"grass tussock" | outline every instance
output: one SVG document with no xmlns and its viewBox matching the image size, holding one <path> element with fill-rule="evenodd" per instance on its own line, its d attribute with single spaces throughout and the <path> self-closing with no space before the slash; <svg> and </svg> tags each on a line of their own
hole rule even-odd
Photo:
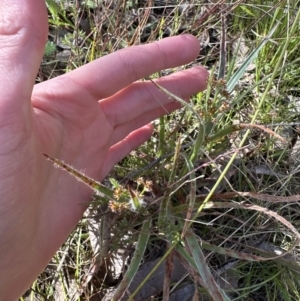
<svg viewBox="0 0 300 301">
<path fill-rule="evenodd" d="M 88 212 L 45 270 L 21 300 L 143 300 L 237 300 L 300 300 L 300 276 L 299 247 L 300 233 L 299 203 L 300 198 L 299 169 L 300 92 L 299 79 L 299 2 L 295 0 L 270 2 L 260 1 L 220 1 L 204 2 L 171 0 L 167 1 L 115 0 L 62 1 L 46 0 L 49 13 L 49 38 L 37 82 L 46 80 L 79 67 L 97 58 L 128 46 L 146 43 L 177 34 L 190 33 L 198 37 L 201 48 L 198 58 L 192 65 L 203 64 L 210 72 L 208 90 L 193 96 L 189 105 L 160 86 L 156 87 L 183 104 L 182 109 L 154 122 L 156 129 L 152 139 L 119 163 L 103 184 L 94 183 L 93 188 L 101 191 L 103 196 L 94 196 Z M 165 70 L 152 79 L 175 71 Z M 64 169 L 73 168 L 56 161 Z M 78 172 L 75 176 L 88 181 Z"/>
</svg>

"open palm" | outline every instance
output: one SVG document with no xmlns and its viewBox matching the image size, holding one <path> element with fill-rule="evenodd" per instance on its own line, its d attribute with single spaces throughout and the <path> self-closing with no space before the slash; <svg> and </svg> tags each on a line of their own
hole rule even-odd
<svg viewBox="0 0 300 301">
<path fill-rule="evenodd" d="M 155 72 L 187 63 L 196 57 L 199 51 L 199 42 L 191 36 L 182 36 L 163 40 L 157 43 L 136 47 L 131 47 L 107 56 L 67 74 L 33 87 L 47 35 L 47 16 L 43 0 L 13 0 L 0 0 L 0 41 L 2 50 L 0 60 L 0 193 L 0 295 L 3 300 L 17 299 L 38 275 L 73 229 L 86 208 L 83 203 L 90 201 L 91 191 L 66 173 L 54 168 L 40 153 L 43 152 L 60 159 L 100 181 L 107 175 L 113 165 L 150 137 L 152 129 L 148 122 L 179 107 L 176 103 L 161 92 L 150 82 L 135 82 Z M 157 80 L 160 84 L 175 94 L 185 98 L 205 88 L 207 73 L 203 68 L 194 68 Z"/>
</svg>

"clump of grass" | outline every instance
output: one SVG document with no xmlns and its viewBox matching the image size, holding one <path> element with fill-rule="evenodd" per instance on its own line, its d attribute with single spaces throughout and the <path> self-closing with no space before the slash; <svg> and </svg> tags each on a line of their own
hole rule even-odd
<svg viewBox="0 0 300 301">
<path fill-rule="evenodd" d="M 174 1 L 160 5 L 155 1 L 147 4 L 134 1 L 113 1 L 107 2 L 85 1 L 84 6 L 69 6 L 68 10 L 62 9 L 64 2 L 48 1 L 50 29 L 58 38 L 60 30 L 66 30 L 64 41 L 71 50 L 67 62 L 56 62 L 55 58 L 48 58 L 48 66 L 53 66 L 50 75 L 42 68 L 43 79 L 72 69 L 123 47 L 152 41 L 166 36 L 189 32 L 198 37 L 203 47 L 198 59 L 210 69 L 211 75 L 207 91 L 194 96 L 189 105 L 159 87 L 163 92 L 183 103 L 183 109 L 157 121 L 153 138 L 117 165 L 104 185 L 95 183 L 93 188 L 103 193 L 92 200 L 90 210 L 32 288 L 30 297 L 42 300 L 55 300 L 58 295 L 66 300 L 91 299 L 96 296 L 101 300 L 144 300 L 154 295 L 153 300 L 169 300 L 169 295 L 180 294 L 180 287 L 188 288 L 191 298 L 207 300 L 299 300 L 299 280 L 300 265 L 297 259 L 300 238 L 298 210 L 299 192 L 298 152 L 299 80 L 298 48 L 299 14 L 296 1 L 279 1 L 270 6 L 257 0 L 250 4 L 245 1 L 229 3 L 221 1 L 207 5 Z M 90 25 L 84 28 L 84 20 Z"/>
</svg>

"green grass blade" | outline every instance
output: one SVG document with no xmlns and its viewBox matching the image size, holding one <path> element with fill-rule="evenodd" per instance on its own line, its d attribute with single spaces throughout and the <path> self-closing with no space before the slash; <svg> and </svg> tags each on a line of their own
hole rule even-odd
<svg viewBox="0 0 300 301">
<path fill-rule="evenodd" d="M 204 141 L 205 137 L 205 125 L 202 119 L 191 104 L 188 103 L 179 97 L 170 92 L 152 80 L 150 81 L 159 89 L 168 96 L 179 102 L 181 105 L 191 111 L 197 119 L 198 121 L 198 132 L 194 146 L 192 152 L 190 156 L 190 162 L 194 162 L 198 156 L 199 152 L 200 151 Z M 181 177 L 182 176 L 187 172 L 187 168 L 184 168 L 181 173 Z"/>
<path fill-rule="evenodd" d="M 227 85 L 227 90 L 230 94 L 234 89 L 234 88 L 238 82 L 245 72 L 247 68 L 250 64 L 257 56 L 259 52 L 269 40 L 274 33 L 278 26 L 278 23 L 262 41 L 258 47 L 248 56 L 244 62 L 240 67 L 234 74 L 228 82 Z"/>
<path fill-rule="evenodd" d="M 151 220 L 146 220 L 143 224 L 137 245 L 137 246 L 132 259 L 129 267 L 128 268 L 127 272 L 126 272 L 122 281 L 118 287 L 112 301 L 115 300 L 115 301 L 120 300 L 129 286 L 136 274 L 140 265 L 141 261 L 143 258 L 149 237 L 150 230 L 151 224 Z"/>
<path fill-rule="evenodd" d="M 171 192 L 170 188 L 167 188 L 164 194 L 164 196 L 161 202 L 160 207 L 160 211 L 158 219 L 158 226 L 161 232 L 165 232 L 167 229 L 170 222 L 170 218 L 171 218 L 169 211 L 169 206 L 171 198 Z M 176 171 L 177 163 L 179 157 L 181 144 L 180 139 L 178 139 L 173 160 L 173 164 L 170 176 L 169 177 L 169 186 L 174 180 L 176 175 Z"/>
<path fill-rule="evenodd" d="M 211 296 L 213 301 L 230 301 L 230 300 L 223 290 L 217 285 L 212 274 L 211 273 L 209 267 L 207 266 L 205 257 L 194 234 L 190 231 L 185 237 L 185 240 L 192 254 L 193 259 L 195 263 L 199 274 L 203 280 L 205 287 L 207 291 Z"/>
<path fill-rule="evenodd" d="M 182 237 L 184 237 L 189 228 L 192 223 L 192 220 L 191 220 L 196 198 L 196 189 L 197 191 L 196 183 L 195 174 L 193 171 L 194 167 L 193 164 L 189 158 L 183 154 L 181 155 L 185 158 L 186 165 L 189 171 L 190 185 L 190 192 L 187 199 L 188 201 L 188 210 L 187 208 L 185 223 L 183 227 L 182 233 Z"/>
</svg>

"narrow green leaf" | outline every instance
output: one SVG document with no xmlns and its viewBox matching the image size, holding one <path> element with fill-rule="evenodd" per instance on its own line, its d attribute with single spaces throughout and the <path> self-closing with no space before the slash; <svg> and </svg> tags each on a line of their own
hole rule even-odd
<svg viewBox="0 0 300 301">
<path fill-rule="evenodd" d="M 203 280 L 203 284 L 207 287 L 204 287 L 211 296 L 213 301 L 230 301 L 229 297 L 225 293 L 216 283 L 214 278 L 210 271 L 209 267 L 206 263 L 205 257 L 199 245 L 199 243 L 192 231 L 190 231 L 185 235 L 185 240 L 192 254 L 193 259 L 195 263 L 199 274 Z"/>
<path fill-rule="evenodd" d="M 259 52 L 263 47 L 269 40 L 274 33 L 277 28 L 279 24 L 279 22 L 262 41 L 258 47 L 246 58 L 244 62 L 227 83 L 227 90 L 230 94 L 234 89 L 239 80 L 245 72 L 247 68 L 250 64 L 257 56 Z"/>
<path fill-rule="evenodd" d="M 151 220 L 146 220 L 143 224 L 137 245 L 137 246 L 132 259 L 129 267 L 128 268 L 127 272 L 126 272 L 122 281 L 119 285 L 113 298 L 112 301 L 115 300 L 115 301 L 120 300 L 132 281 L 136 274 L 140 265 L 141 261 L 143 258 L 149 237 L 149 232 L 151 225 Z"/>
</svg>

